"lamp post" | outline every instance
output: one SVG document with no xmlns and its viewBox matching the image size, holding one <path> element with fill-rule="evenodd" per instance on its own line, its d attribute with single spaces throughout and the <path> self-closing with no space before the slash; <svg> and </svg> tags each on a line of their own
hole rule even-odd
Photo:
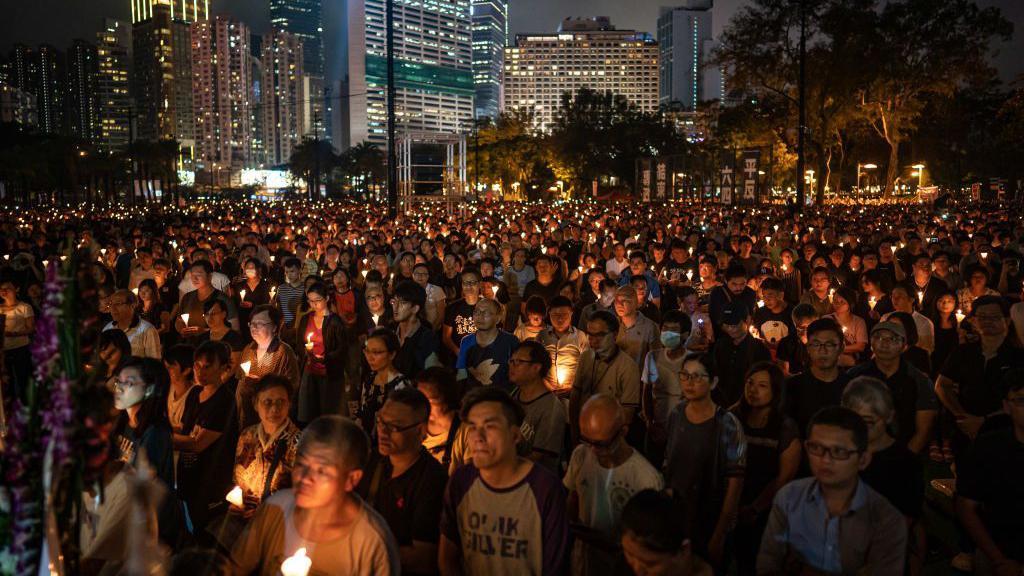
<svg viewBox="0 0 1024 576">
<path fill-rule="evenodd" d="M 913 176 L 917 176 L 918 180 L 918 188 L 922 187 L 923 181 L 923 175 L 925 167 L 924 163 L 918 163 L 912 166 L 917 172 L 912 173 Z"/>
<path fill-rule="evenodd" d="M 864 164 L 858 163 L 857 166 L 857 178 L 856 185 L 859 194 L 861 190 L 860 184 L 862 175 L 864 170 L 872 170 L 877 168 L 877 164 L 869 163 Z"/>
</svg>

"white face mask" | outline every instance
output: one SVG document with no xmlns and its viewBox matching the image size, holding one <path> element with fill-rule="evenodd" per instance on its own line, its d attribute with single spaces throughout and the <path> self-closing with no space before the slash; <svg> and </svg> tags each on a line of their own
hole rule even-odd
<svg viewBox="0 0 1024 576">
<path fill-rule="evenodd" d="M 660 340 L 664 347 L 670 349 L 675 349 L 681 344 L 681 335 L 679 332 L 671 331 L 661 331 Z"/>
<path fill-rule="evenodd" d="M 245 269 L 245 274 L 247 278 L 255 278 L 257 275 L 257 270 L 255 269 Z"/>
<path fill-rule="evenodd" d="M 149 396 L 153 387 L 134 385 L 123 390 L 119 385 L 115 389 L 115 394 L 114 405 L 117 410 L 125 410 L 139 404 Z"/>
</svg>

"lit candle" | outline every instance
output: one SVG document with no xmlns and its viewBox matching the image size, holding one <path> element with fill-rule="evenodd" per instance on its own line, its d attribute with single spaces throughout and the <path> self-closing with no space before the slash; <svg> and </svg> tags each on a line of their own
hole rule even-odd
<svg viewBox="0 0 1024 576">
<path fill-rule="evenodd" d="M 962 311 L 961 309 L 957 309 L 955 313 L 955 316 L 957 320 L 958 324 L 962 323 L 966 316 L 965 315 Z"/>
<path fill-rule="evenodd" d="M 765 242 L 766 244 L 770 244 L 771 240 L 771 236 L 765 236 Z"/>
<path fill-rule="evenodd" d="M 494 284 L 491 288 L 494 297 L 496 297 L 499 291 L 499 286 L 495 285 Z"/>
<path fill-rule="evenodd" d="M 980 255 L 982 259 L 987 259 L 988 253 L 986 252 L 981 252 Z"/>
<path fill-rule="evenodd" d="M 365 269 L 361 271 L 361 274 L 364 280 L 365 280 L 366 277 L 368 273 L 368 270 L 365 270 Z"/>
<path fill-rule="evenodd" d="M 131 290 L 134 295 L 138 296 L 139 289 L 138 288 L 134 288 Z"/>
<path fill-rule="evenodd" d="M 920 303 L 923 303 L 924 292 L 922 291 L 918 291 L 917 294 L 918 298 Z"/>
<path fill-rule="evenodd" d="M 566 383 L 567 369 L 563 366 L 558 366 L 556 369 L 556 379 L 558 388 L 564 388 Z"/>
<path fill-rule="evenodd" d="M 245 289 L 244 289 L 240 291 L 240 299 L 244 301 L 247 293 Z"/>
<path fill-rule="evenodd" d="M 271 299 L 276 298 L 277 288 L 276 286 L 271 288 L 269 294 Z"/>
<path fill-rule="evenodd" d="M 372 314 L 372 319 L 375 326 L 378 324 L 378 319 L 379 321 L 380 315 L 378 314 Z"/>
<path fill-rule="evenodd" d="M 758 330 L 756 326 L 750 325 L 749 330 L 750 334 L 755 338 L 760 339 L 760 335 Z"/>
<path fill-rule="evenodd" d="M 788 268 L 787 264 L 783 263 L 781 266 L 781 270 L 784 272 L 788 272 Z"/>
<path fill-rule="evenodd" d="M 239 508 L 243 507 L 244 502 L 242 489 L 237 485 L 226 495 L 225 499 L 231 504 Z"/>
<path fill-rule="evenodd" d="M 832 301 L 834 297 L 835 290 L 834 288 L 830 288 L 828 295 L 829 300 Z"/>
<path fill-rule="evenodd" d="M 281 572 L 282 576 L 307 576 L 311 566 L 311 560 L 307 555 L 306 548 L 299 548 L 295 555 L 285 559 L 281 566 Z"/>
<path fill-rule="evenodd" d="M 180 315 L 183 322 L 187 327 L 189 325 L 188 324 L 190 316 L 188 313 L 184 313 Z"/>
<path fill-rule="evenodd" d="M 757 303 L 758 308 L 762 308 L 766 305 L 765 304 L 764 300 L 758 300 Z"/>
<path fill-rule="evenodd" d="M 313 347 L 313 343 L 312 341 L 314 334 L 311 332 L 307 334 L 307 340 L 305 344 L 305 347 L 307 351 L 312 351 Z"/>
<path fill-rule="evenodd" d="M 872 310 L 876 307 L 877 301 L 876 297 L 872 296 L 870 296 L 868 301 L 870 309 Z"/>
<path fill-rule="evenodd" d="M 688 281 L 691 281 L 693 276 L 693 273 L 692 268 L 691 270 L 687 270 L 686 276 Z"/>
<path fill-rule="evenodd" d="M 240 367 L 246 376 L 248 376 L 250 371 L 251 365 L 251 361 L 241 362 Z"/>
</svg>

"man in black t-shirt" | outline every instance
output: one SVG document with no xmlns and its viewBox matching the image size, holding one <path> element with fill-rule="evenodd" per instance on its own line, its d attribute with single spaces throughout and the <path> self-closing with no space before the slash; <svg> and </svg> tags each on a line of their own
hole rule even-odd
<svg viewBox="0 0 1024 576">
<path fill-rule="evenodd" d="M 979 553 L 975 557 L 975 568 L 989 568 L 985 573 L 1006 574 L 1021 574 L 1024 566 L 1024 370 L 1017 368 L 1007 372 L 1002 381 L 1006 391 L 1002 402 L 1004 411 L 1011 416 L 1012 426 L 980 435 L 963 460 L 958 471 L 956 509 L 959 519 L 976 544 Z"/>
<path fill-rule="evenodd" d="M 805 433 L 812 417 L 820 409 L 829 406 L 836 406 L 840 404 L 842 393 L 849 379 L 839 368 L 838 361 L 844 346 L 844 340 L 841 328 L 832 318 L 821 318 L 811 323 L 807 330 L 807 351 L 809 358 L 808 370 L 787 379 L 785 389 L 785 413 L 795 420 L 801 433 Z"/>
<path fill-rule="evenodd" d="M 806 370 L 809 360 L 806 346 L 807 336 L 807 330 L 811 323 L 819 318 L 818 314 L 810 304 L 799 304 L 794 307 L 791 315 L 793 326 L 793 331 L 780 341 L 775 353 L 775 359 L 781 366 L 785 374 L 790 375 L 802 373 Z"/>
<path fill-rule="evenodd" d="M 447 355 L 453 360 L 457 358 L 461 342 L 464 337 L 476 331 L 473 315 L 476 304 L 480 298 L 480 293 L 482 278 L 479 272 L 474 269 L 469 269 L 461 274 L 462 298 L 455 300 L 445 307 L 445 315 L 442 329 L 443 335 L 442 344 L 447 351 Z"/>
<path fill-rule="evenodd" d="M 427 422 L 431 408 L 427 399 L 418 389 L 405 388 L 393 391 L 378 414 L 376 421 L 378 448 L 361 481 L 358 491 L 385 519 L 398 544 L 403 575 L 436 574 L 441 509 L 447 477 L 444 467 L 423 448 L 422 441 L 427 437 Z"/>
<path fill-rule="evenodd" d="M 784 298 L 785 287 L 780 279 L 773 277 L 768 277 L 763 280 L 760 287 L 762 298 L 754 312 L 753 323 L 758 332 L 760 337 L 772 352 L 776 352 L 781 341 L 795 332 L 792 316 L 792 305 L 786 302 Z"/>
</svg>

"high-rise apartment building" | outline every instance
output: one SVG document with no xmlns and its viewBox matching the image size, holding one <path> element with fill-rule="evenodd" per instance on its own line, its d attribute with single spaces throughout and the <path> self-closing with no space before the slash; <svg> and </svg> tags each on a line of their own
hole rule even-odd
<svg viewBox="0 0 1024 576">
<path fill-rule="evenodd" d="M 189 23 L 209 19 L 209 5 L 212 0 L 131 0 L 131 9 L 132 25 L 152 17 L 157 6 L 167 6 L 171 19 Z"/>
<path fill-rule="evenodd" d="M 131 37 L 131 28 L 126 22 L 110 19 L 104 22 L 103 30 L 97 33 L 97 54 L 98 72 L 96 82 L 96 92 L 98 135 L 97 143 L 100 148 L 109 151 L 123 148 L 129 144 L 131 124 L 131 100 L 129 80 Z"/>
<path fill-rule="evenodd" d="M 133 96 L 136 113 L 136 134 L 138 139 L 151 141 L 174 139 L 182 146 L 184 160 L 192 157 L 195 144 L 195 122 L 193 110 L 192 83 L 191 25 L 188 21 L 171 17 L 171 5 L 155 0 L 149 7 L 148 17 L 135 23 L 132 30 L 133 56 L 132 76 Z"/>
<path fill-rule="evenodd" d="M 720 99 L 722 95 L 721 76 L 717 68 L 707 65 L 713 48 L 712 29 L 712 16 L 713 0 L 685 0 L 681 6 L 661 9 L 658 19 L 658 39 L 660 50 L 660 102 L 663 106 L 695 112 L 701 102 Z"/>
<path fill-rule="evenodd" d="M 536 127 L 549 130 L 559 109 L 563 93 L 576 94 L 582 87 L 623 96 L 640 110 L 650 112 L 658 110 L 658 44 L 648 34 L 631 30 L 616 30 L 605 17 L 589 19 L 565 19 L 556 33 L 516 35 L 516 45 L 505 50 L 505 108 L 531 111 Z"/>
<path fill-rule="evenodd" d="M 97 142 L 99 137 L 99 124 L 97 90 L 97 82 L 99 73 L 97 45 L 76 38 L 67 52 L 67 109 L 70 134 L 75 137 L 88 142 Z"/>
<path fill-rule="evenodd" d="M 323 27 L 321 0 L 270 0 L 269 4 L 271 25 L 274 29 L 287 32 L 298 38 L 303 46 L 303 69 L 306 74 L 323 78 L 324 74 Z"/>
<path fill-rule="evenodd" d="M 303 45 L 301 39 L 287 32 L 275 30 L 262 36 L 261 49 L 262 82 L 260 86 L 262 115 L 264 163 L 273 166 L 287 163 L 295 146 L 301 141 L 304 124 L 304 103 L 305 99 L 303 73 Z"/>
<path fill-rule="evenodd" d="M 63 133 L 64 124 L 64 109 L 66 85 L 64 56 L 53 46 L 44 44 L 39 46 L 33 53 L 34 75 L 32 82 L 37 101 L 38 127 L 41 132 L 53 134 Z"/>
<path fill-rule="evenodd" d="M 193 104 L 195 118 L 196 144 L 196 167 L 216 171 L 227 170 L 232 172 L 252 165 L 253 109 L 253 83 L 249 27 L 242 22 L 223 16 L 218 16 L 213 19 L 192 23 L 192 48 Z"/>
<path fill-rule="evenodd" d="M 473 79 L 470 0 L 394 0 L 394 38 L 396 109 L 397 132 L 424 131 L 447 133 L 468 132 L 472 127 L 475 87 Z M 343 128 L 341 148 L 367 141 L 386 146 L 387 117 L 386 112 L 386 53 L 385 0 L 347 0 L 348 35 L 348 61 L 347 80 L 338 104 L 345 110 L 341 124 Z"/>
<path fill-rule="evenodd" d="M 504 52 L 508 38 L 508 0 L 473 0 L 471 5 L 472 15 L 472 42 L 473 76 L 475 88 L 475 96 L 474 113 L 477 118 L 496 117 L 502 109 L 503 98 Z"/>
</svg>

